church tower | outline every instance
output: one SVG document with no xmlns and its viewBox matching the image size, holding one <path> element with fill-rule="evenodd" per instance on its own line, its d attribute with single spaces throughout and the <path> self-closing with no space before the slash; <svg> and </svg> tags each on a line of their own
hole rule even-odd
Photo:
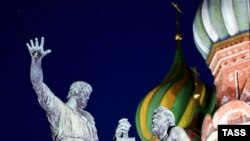
<svg viewBox="0 0 250 141">
<path fill-rule="evenodd" d="M 250 50 L 250 34 L 249 30 L 250 22 L 250 0 L 204 0 L 198 9 L 193 24 L 193 33 L 196 46 L 199 51 L 204 58 L 214 77 L 214 83 L 216 87 L 216 95 L 217 107 L 213 115 L 207 114 L 203 122 L 201 136 L 202 141 L 217 141 L 218 129 L 218 125 L 223 124 L 250 124 Z"/>
<path fill-rule="evenodd" d="M 219 106 L 229 101 L 234 100 L 241 100 L 246 102 L 250 104 L 250 36 L 249 29 L 250 21 L 249 0 L 204 0 L 202 4 L 197 11 L 193 26 L 193 32 L 196 45 L 198 49 L 207 63 L 214 77 L 214 84 L 216 85 L 217 101 Z"/>
<path fill-rule="evenodd" d="M 176 33 L 175 38 L 176 44 L 176 48 L 174 60 L 170 69 L 161 82 L 145 95 L 145 96 L 140 102 L 137 108 L 136 115 L 136 123 L 137 131 L 142 141 L 146 141 L 153 140 L 158 137 L 152 133 L 152 118 L 154 110 L 159 106 L 163 106 L 167 108 L 173 112 L 175 119 L 176 125 L 185 129 L 186 132 L 192 141 L 200 141 L 200 125 L 202 124 L 202 120 L 205 114 L 212 114 L 215 108 L 216 101 L 216 97 L 215 88 L 208 85 L 204 83 L 199 79 L 198 74 L 195 68 L 191 68 L 186 65 L 185 59 L 182 50 L 181 42 L 183 38 L 179 30 L 179 22 L 178 17 L 182 12 L 177 3 L 172 3 L 172 4 L 176 11 Z"/>
</svg>

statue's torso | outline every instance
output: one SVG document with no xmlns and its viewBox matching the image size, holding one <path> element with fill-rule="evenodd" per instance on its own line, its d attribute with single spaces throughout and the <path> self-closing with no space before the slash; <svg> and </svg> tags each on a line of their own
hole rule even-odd
<svg viewBox="0 0 250 141">
<path fill-rule="evenodd" d="M 51 125 L 52 135 L 54 140 L 57 141 L 93 141 L 96 139 L 97 135 L 95 125 L 93 119 L 90 114 L 85 111 L 87 114 L 82 115 L 78 113 L 75 112 L 71 109 L 65 104 L 60 104 L 60 114 L 58 124 L 59 125 L 54 127 L 52 126 Z"/>
</svg>

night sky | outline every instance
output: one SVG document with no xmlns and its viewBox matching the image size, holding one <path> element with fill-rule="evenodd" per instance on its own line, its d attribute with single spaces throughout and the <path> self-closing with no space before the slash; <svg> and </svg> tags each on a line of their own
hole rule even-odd
<svg viewBox="0 0 250 141">
<path fill-rule="evenodd" d="M 43 58 L 44 81 L 50 88 L 62 101 L 66 102 L 66 97 L 71 83 L 78 80 L 82 80 L 91 84 L 93 88 L 93 92 L 91 96 L 86 110 L 90 112 L 95 119 L 98 134 L 100 141 L 109 141 L 113 138 L 118 121 L 121 117 L 126 117 L 132 125 L 130 131 L 130 136 L 135 136 L 137 141 L 140 140 L 136 132 L 135 117 L 136 109 L 140 101 L 148 92 L 158 85 L 168 72 L 173 61 L 176 47 L 174 36 L 176 31 L 175 22 L 175 10 L 171 4 L 171 0 L 125 0 L 123 1 L 115 0 L 43 0 L 2 0 L 0 6 L 0 59 L 1 71 L 0 75 L 1 125 L 1 141 L 52 141 L 49 125 L 44 111 L 40 106 L 30 81 L 30 63 L 31 59 L 25 43 L 34 38 L 44 36 L 45 38 L 45 49 L 51 49 L 52 53 Z M 192 25 L 195 13 L 202 1 L 200 0 L 178 0 L 183 13 L 180 17 L 180 30 L 183 35 L 182 47 L 187 65 L 191 67 L 196 67 L 200 75 L 200 79 L 209 85 L 213 85 L 211 74 L 206 65 L 205 61 L 198 52 L 193 41 Z"/>
</svg>

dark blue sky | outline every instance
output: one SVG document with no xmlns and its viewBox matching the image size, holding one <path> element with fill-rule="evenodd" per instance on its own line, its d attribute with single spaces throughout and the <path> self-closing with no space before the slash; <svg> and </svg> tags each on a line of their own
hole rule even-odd
<svg viewBox="0 0 250 141">
<path fill-rule="evenodd" d="M 0 13 L 1 18 L 0 27 L 0 59 L 1 71 L 0 75 L 1 117 L 1 140 L 6 141 L 48 141 L 52 140 L 48 122 L 45 113 L 38 103 L 36 95 L 32 88 L 29 77 L 30 67 L 30 57 L 25 43 L 34 38 L 44 36 L 45 38 L 45 49 L 51 49 L 52 53 L 45 57 L 43 61 L 44 79 L 45 82 L 55 94 L 65 102 L 69 87 L 72 82 L 79 80 L 83 80 L 89 82 L 93 88 L 93 92 L 90 98 L 87 109 L 95 118 L 99 139 L 102 141 L 108 141 L 112 139 L 119 119 L 123 117 L 128 118 L 132 125 L 130 135 L 136 137 L 138 141 L 140 140 L 136 134 L 135 117 L 136 109 L 141 99 L 161 81 L 168 72 L 173 60 L 176 45 L 174 40 L 175 30 L 175 11 L 172 7 L 170 0 L 129 0 L 123 1 L 115 0 L 70 0 L 7 0 L 1 2 Z M 212 78 L 210 72 L 207 68 L 204 60 L 198 52 L 193 41 L 192 24 L 197 9 L 202 0 L 196 0 L 191 1 L 183 0 L 179 0 L 179 4 L 183 12 L 181 16 L 181 31 L 184 38 L 182 42 L 182 46 L 187 65 L 191 67 L 197 67 L 203 81 L 208 84 L 212 85 Z"/>
</svg>

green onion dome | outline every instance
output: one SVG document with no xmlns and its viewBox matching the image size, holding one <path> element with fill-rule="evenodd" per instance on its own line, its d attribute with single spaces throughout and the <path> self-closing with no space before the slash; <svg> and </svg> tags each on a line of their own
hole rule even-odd
<svg viewBox="0 0 250 141">
<path fill-rule="evenodd" d="M 197 48 L 205 60 L 207 60 L 208 56 L 213 45 L 214 44 L 221 41 L 249 31 L 250 23 L 250 0 L 204 0 L 198 9 L 193 23 L 193 34 L 195 43 Z"/>
<path fill-rule="evenodd" d="M 174 113 L 176 121 L 176 125 L 184 128 L 188 127 L 194 119 L 197 114 L 202 112 L 205 114 L 210 113 L 214 110 L 215 106 L 215 92 L 214 88 L 209 87 L 196 78 L 193 71 L 186 66 L 182 52 L 180 47 L 177 47 L 175 54 L 175 58 L 171 68 L 169 72 L 160 84 L 148 93 L 140 103 L 137 109 L 136 114 L 136 121 L 137 131 L 142 141 L 146 141 L 150 140 L 153 136 L 151 129 L 152 129 L 152 117 L 154 109 L 161 105 L 166 107 Z"/>
</svg>

